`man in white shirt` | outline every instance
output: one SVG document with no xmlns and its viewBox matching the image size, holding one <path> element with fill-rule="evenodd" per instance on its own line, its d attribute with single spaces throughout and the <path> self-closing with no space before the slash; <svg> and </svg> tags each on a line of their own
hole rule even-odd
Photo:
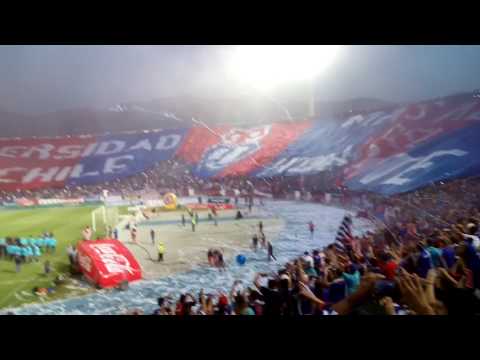
<svg viewBox="0 0 480 360">
<path fill-rule="evenodd" d="M 464 238 L 467 239 L 471 240 L 474 247 L 477 249 L 480 247 L 480 240 L 478 236 L 476 234 L 478 230 L 478 226 L 473 223 L 469 223 L 467 226 L 467 230 L 468 234 L 463 234 Z"/>
<path fill-rule="evenodd" d="M 305 251 L 303 256 L 302 258 L 305 263 L 309 265 L 308 266 L 313 268 L 314 266 L 314 262 L 313 258 L 309 253 L 308 251 Z"/>
</svg>

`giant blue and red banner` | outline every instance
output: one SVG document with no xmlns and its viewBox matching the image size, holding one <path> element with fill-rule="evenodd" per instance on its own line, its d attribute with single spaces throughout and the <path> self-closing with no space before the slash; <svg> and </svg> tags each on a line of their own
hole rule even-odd
<svg viewBox="0 0 480 360">
<path fill-rule="evenodd" d="M 72 137 L 49 139 L 0 139 L 0 190 L 30 189 L 77 184 L 94 184 L 137 174 L 150 168 L 160 161 L 178 158 L 190 166 L 193 174 L 205 178 L 219 178 L 229 176 L 251 176 L 262 177 L 308 175 L 340 167 L 344 169 L 345 185 L 352 189 L 391 194 L 413 190 L 436 181 L 480 174 L 480 98 L 471 96 L 453 96 L 445 98 L 408 105 L 388 110 L 313 121 L 278 123 L 246 128 L 235 128 L 230 126 L 206 127 L 103 136 Z"/>
<path fill-rule="evenodd" d="M 0 140 L 0 189 L 9 191 L 17 189 L 33 189 L 47 187 L 58 187 L 70 184 L 94 184 L 136 174 L 154 166 L 157 162 L 172 158 L 185 135 L 186 130 L 169 130 L 148 133 L 113 135 L 94 137 L 75 137 L 48 139 L 22 139 Z"/>
</svg>

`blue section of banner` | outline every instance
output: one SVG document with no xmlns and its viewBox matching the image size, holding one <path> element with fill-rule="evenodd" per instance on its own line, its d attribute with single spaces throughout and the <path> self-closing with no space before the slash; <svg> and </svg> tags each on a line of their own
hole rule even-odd
<svg viewBox="0 0 480 360">
<path fill-rule="evenodd" d="M 96 148 L 92 148 L 91 154 L 82 159 L 79 163 L 79 168 L 71 174 L 68 183 L 72 185 L 92 184 L 101 182 L 110 181 L 123 177 L 130 176 L 144 171 L 154 166 L 157 162 L 173 158 L 177 149 L 181 144 L 187 131 L 186 129 L 177 129 L 173 130 L 166 130 L 155 132 L 132 134 L 110 135 L 97 138 Z"/>
<path fill-rule="evenodd" d="M 360 174 L 346 183 L 348 187 L 354 190 L 364 190 L 381 193 L 387 195 L 410 191 L 438 181 L 476 175 L 480 174 L 479 140 L 480 130 L 480 124 L 475 124 L 459 130 L 454 131 L 432 141 L 420 145 L 408 152 L 390 157 L 367 168 L 362 168 Z"/>
<path fill-rule="evenodd" d="M 379 111 L 369 114 L 352 116 L 343 121 L 339 119 L 318 120 L 313 128 L 291 145 L 283 152 L 265 169 L 258 171 L 255 175 L 261 177 L 299 175 L 308 175 L 328 170 L 336 166 L 342 166 L 356 159 L 358 147 L 374 134 L 382 130 L 393 122 L 395 118 L 395 113 Z"/>
</svg>

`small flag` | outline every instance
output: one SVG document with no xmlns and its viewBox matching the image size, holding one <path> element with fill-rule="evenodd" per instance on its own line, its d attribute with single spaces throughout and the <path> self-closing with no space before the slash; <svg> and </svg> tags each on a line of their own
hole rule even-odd
<svg viewBox="0 0 480 360">
<path fill-rule="evenodd" d="M 351 243 L 353 237 L 352 234 L 351 230 L 352 220 L 350 216 L 351 215 L 346 215 L 343 220 L 337 232 L 337 235 L 335 241 L 335 245 L 338 250 L 344 252 L 345 250 L 346 245 Z"/>
</svg>

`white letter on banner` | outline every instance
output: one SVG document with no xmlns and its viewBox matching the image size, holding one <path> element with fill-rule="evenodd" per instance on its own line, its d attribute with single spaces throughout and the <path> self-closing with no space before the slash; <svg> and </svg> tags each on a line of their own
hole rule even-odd
<svg viewBox="0 0 480 360">
<path fill-rule="evenodd" d="M 123 160 L 134 160 L 134 156 L 132 155 L 126 155 L 122 156 L 113 158 L 108 158 L 105 163 L 104 172 L 105 174 L 112 173 L 117 173 L 122 171 L 126 168 L 126 164 L 117 164 L 118 161 Z"/>
<path fill-rule="evenodd" d="M 98 144 L 96 143 L 92 143 L 87 146 L 82 154 L 82 157 L 86 157 L 92 155 L 94 151 Z"/>
<path fill-rule="evenodd" d="M 58 160 L 65 159 L 72 159 L 80 157 L 82 152 L 83 146 L 81 145 L 66 145 L 58 148 L 57 153 L 58 155 L 54 155 L 54 159 L 60 159 Z"/>
<path fill-rule="evenodd" d="M 340 166 L 344 165 L 348 162 L 344 159 L 335 155 L 335 153 L 329 153 L 331 154 L 308 158 L 297 158 L 297 162 L 288 168 L 288 173 L 299 173 L 297 174 L 307 173 L 315 171 L 323 171 L 335 165 Z"/>
<path fill-rule="evenodd" d="M 16 152 L 29 150 L 28 149 L 28 148 L 24 146 L 6 146 L 8 147 L 1 148 L 0 151 L 0 156 L 5 157 L 14 158 L 21 155 Z"/>
<path fill-rule="evenodd" d="M 415 163 L 410 166 L 406 169 L 398 174 L 382 182 L 382 184 L 398 185 L 399 186 L 411 181 L 412 179 L 407 178 L 402 176 L 414 170 L 419 169 L 424 169 L 430 167 L 433 163 L 431 160 L 437 157 L 441 157 L 449 155 L 460 157 L 469 154 L 463 150 L 455 149 L 451 150 L 436 151 L 427 156 L 423 157 L 415 158 Z"/>
<path fill-rule="evenodd" d="M 9 174 L 7 173 L 15 172 L 24 171 L 28 169 L 24 168 L 17 167 L 15 168 L 0 169 L 0 184 L 3 183 L 14 183 L 17 181 L 13 179 L 3 178 L 3 176 L 7 176 Z"/>
<path fill-rule="evenodd" d="M 57 173 L 57 174 L 55 177 L 55 181 L 63 181 L 66 179 L 72 168 L 73 167 L 68 166 L 63 168 Z"/>
<path fill-rule="evenodd" d="M 295 165 L 300 159 L 294 157 L 289 159 L 287 158 L 280 159 L 277 163 L 272 166 L 272 167 L 276 173 L 282 173 Z"/>
<path fill-rule="evenodd" d="M 96 171 L 87 173 L 82 173 L 84 169 L 83 165 L 82 164 L 78 164 L 76 165 L 75 165 L 70 175 L 70 178 L 79 178 L 89 176 L 98 176 L 100 172 Z"/>
<path fill-rule="evenodd" d="M 160 137 L 155 149 L 158 150 L 168 150 L 173 148 L 177 146 L 181 140 L 181 136 L 177 134 L 169 134 L 171 135 L 162 136 Z"/>
<path fill-rule="evenodd" d="M 376 181 L 388 175 L 397 170 L 410 163 L 415 162 L 415 158 L 410 157 L 407 153 L 401 153 L 401 154 L 394 156 L 392 161 L 395 165 L 392 167 L 387 166 L 387 169 L 382 171 L 381 170 L 373 170 L 367 175 L 361 178 L 359 182 L 363 184 L 368 184 L 372 182 Z M 382 163 L 376 166 L 376 169 L 382 168 Z"/>
<path fill-rule="evenodd" d="M 133 146 L 129 148 L 130 151 L 140 149 L 149 150 L 147 151 L 152 151 L 152 147 L 150 141 L 147 139 L 145 139 L 138 142 L 138 143 Z"/>
<path fill-rule="evenodd" d="M 30 158 L 37 151 L 39 155 L 38 159 L 42 160 L 48 159 L 50 156 L 50 151 L 54 149 L 56 147 L 50 144 L 40 144 L 42 145 L 35 146 L 31 148 L 24 152 L 21 156 L 23 158 Z"/>
<path fill-rule="evenodd" d="M 42 173 L 43 168 L 34 168 L 25 175 L 22 180 L 22 183 L 29 183 L 37 179 L 38 177 L 43 182 L 48 182 L 52 181 L 54 177 L 57 173 L 59 171 L 59 167 L 53 167 L 49 169 L 46 172 Z"/>
<path fill-rule="evenodd" d="M 110 141 L 102 142 L 98 148 L 97 153 L 96 151 L 95 155 L 110 155 L 115 154 L 120 152 L 124 149 L 125 145 L 125 141 L 120 141 L 112 140 L 114 141 Z"/>
</svg>

